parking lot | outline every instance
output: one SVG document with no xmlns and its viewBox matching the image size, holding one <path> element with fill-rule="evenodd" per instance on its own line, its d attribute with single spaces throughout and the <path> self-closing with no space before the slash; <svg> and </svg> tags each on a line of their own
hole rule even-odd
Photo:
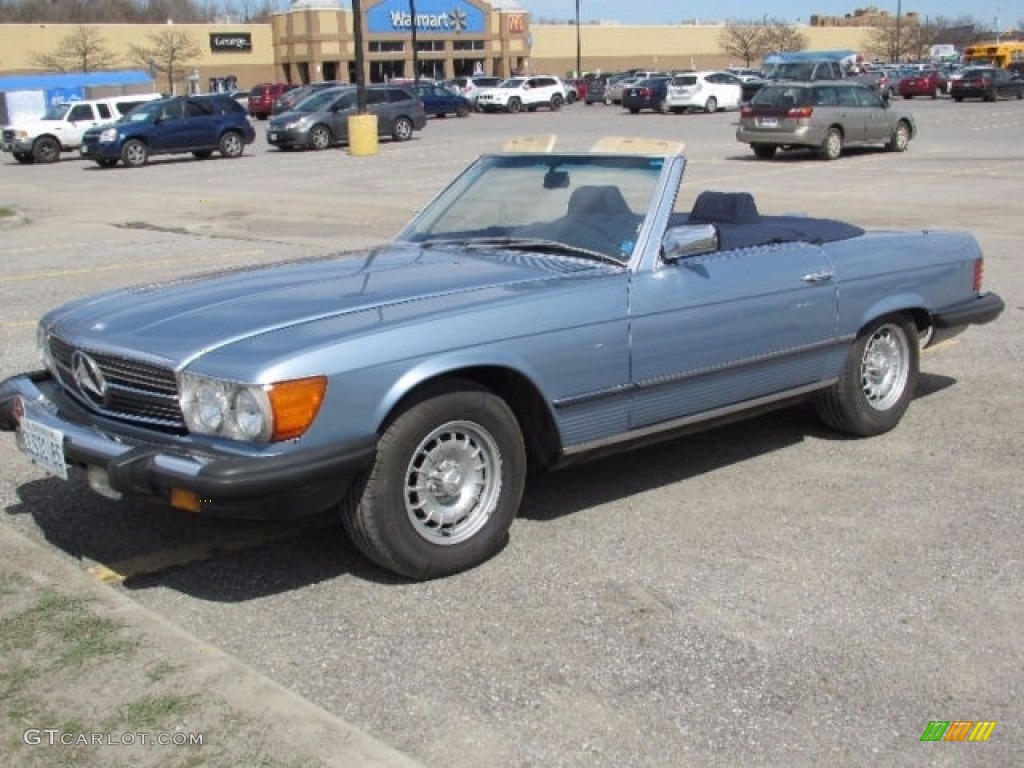
<svg viewBox="0 0 1024 768">
<path fill-rule="evenodd" d="M 381 142 L 376 156 L 352 157 L 343 149 L 283 153 L 266 147 L 264 122 L 241 159 L 155 158 L 148 167 L 104 169 L 71 157 L 52 165 L 24 166 L 0 155 L 0 205 L 15 209 L 22 221 L 1 231 L 0 379 L 35 365 L 34 330 L 38 315 L 58 303 L 105 288 L 363 246 L 386 239 L 470 160 L 516 136 L 556 133 L 561 146 L 583 150 L 605 135 L 685 140 L 689 163 L 682 196 L 692 199 L 703 189 L 752 192 L 762 213 L 804 212 L 875 228 L 968 229 L 987 253 L 985 283 L 1006 301 L 1005 315 L 923 360 L 919 396 L 896 431 L 868 441 L 838 438 L 800 408 L 532 479 L 507 549 L 492 561 L 460 576 L 422 584 L 404 583 L 365 563 L 331 515 L 287 525 L 193 518 L 153 503 L 108 501 L 91 493 L 79 477 L 65 484 L 34 469 L 15 449 L 13 434 L 0 433 L 0 523 L 44 544 L 53 555 L 124 577 L 113 588 L 426 765 L 450 768 L 533 766 L 713 766 L 774 765 L 1011 766 L 1024 754 L 1024 726 L 1019 701 L 1024 685 L 1024 573 L 1020 529 L 1024 503 L 1024 412 L 1017 399 L 1024 383 L 1024 206 L 1022 202 L 1024 101 L 957 103 L 916 99 L 892 103 L 915 114 L 919 131 L 906 154 L 858 150 L 828 164 L 801 152 L 760 161 L 734 139 L 736 113 L 633 116 L 614 107 L 575 105 L 559 111 L 433 119 L 408 143 Z M 931 720 L 997 720 L 987 743 L 921 743 L 920 736 Z"/>
</svg>

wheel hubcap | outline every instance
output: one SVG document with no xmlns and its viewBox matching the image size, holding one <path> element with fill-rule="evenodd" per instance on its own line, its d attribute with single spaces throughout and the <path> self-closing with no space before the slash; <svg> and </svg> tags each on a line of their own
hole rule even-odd
<svg viewBox="0 0 1024 768">
<path fill-rule="evenodd" d="M 880 328 L 873 334 L 866 345 L 861 365 L 861 386 L 867 402 L 874 409 L 880 411 L 888 410 L 902 397 L 908 377 L 910 352 L 907 341 L 898 329 L 888 325 Z"/>
<path fill-rule="evenodd" d="M 453 545 L 471 538 L 487 523 L 500 497 L 501 485 L 501 456 L 496 442 L 489 432 L 473 422 L 458 421 L 446 424 L 432 431 L 416 448 L 405 475 L 405 505 L 408 518 L 417 534 L 433 544 Z"/>
</svg>

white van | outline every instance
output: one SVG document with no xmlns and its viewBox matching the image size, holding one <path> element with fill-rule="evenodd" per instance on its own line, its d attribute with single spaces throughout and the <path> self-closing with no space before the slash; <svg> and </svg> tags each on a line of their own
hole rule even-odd
<svg viewBox="0 0 1024 768">
<path fill-rule="evenodd" d="M 74 151 L 80 147 L 83 134 L 88 128 L 113 122 L 144 102 L 162 98 L 160 93 L 138 94 L 57 103 L 51 106 L 43 116 L 30 120 L 22 120 L 3 127 L 1 150 L 12 153 L 17 161 L 24 164 L 57 162 L 62 151 Z"/>
</svg>

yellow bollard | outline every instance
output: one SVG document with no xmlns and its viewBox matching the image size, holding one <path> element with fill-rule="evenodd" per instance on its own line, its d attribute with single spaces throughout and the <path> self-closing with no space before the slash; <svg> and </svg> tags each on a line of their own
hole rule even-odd
<svg viewBox="0 0 1024 768">
<path fill-rule="evenodd" d="M 378 120 L 376 114 L 356 114 L 348 117 L 347 121 L 349 145 L 349 154 L 353 156 L 365 156 L 378 154 Z"/>
</svg>

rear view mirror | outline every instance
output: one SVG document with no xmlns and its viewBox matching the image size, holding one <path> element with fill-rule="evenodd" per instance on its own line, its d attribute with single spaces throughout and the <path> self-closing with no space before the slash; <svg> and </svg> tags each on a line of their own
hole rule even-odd
<svg viewBox="0 0 1024 768">
<path fill-rule="evenodd" d="M 563 189 L 570 187 L 570 177 L 568 171 L 551 169 L 545 174 L 543 183 L 544 189 Z"/>
</svg>

